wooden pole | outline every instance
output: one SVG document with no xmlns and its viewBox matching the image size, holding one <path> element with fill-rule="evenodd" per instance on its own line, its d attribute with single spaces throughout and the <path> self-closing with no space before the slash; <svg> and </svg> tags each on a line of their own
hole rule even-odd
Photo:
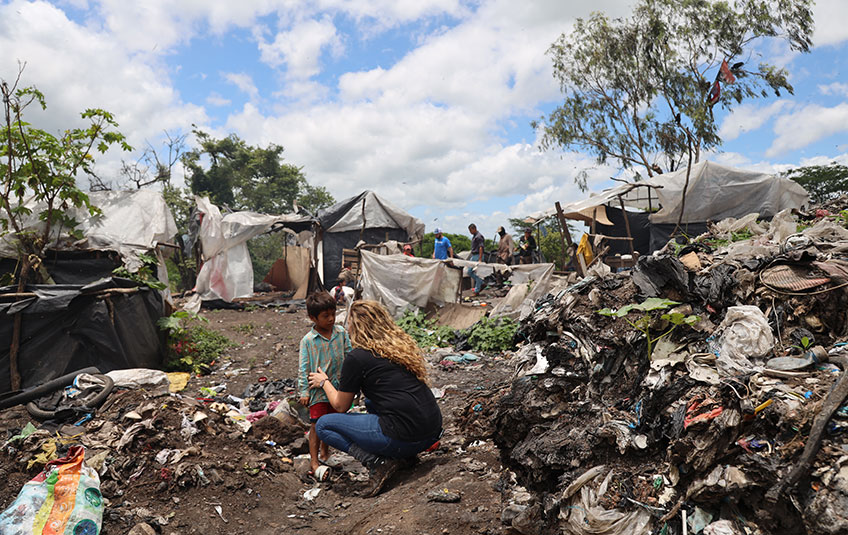
<svg viewBox="0 0 848 535">
<path fill-rule="evenodd" d="M 575 247 L 570 235 L 560 203 L 557 201 L 555 205 L 557 212 L 557 217 L 561 227 L 564 231 L 562 234 L 568 245 L 568 249 L 571 250 Z M 585 274 L 585 271 L 578 259 L 578 255 L 575 248 L 575 251 L 572 257 L 572 262 L 578 275 L 584 278 Z"/>
<path fill-rule="evenodd" d="M 624 220 L 627 234 L 630 251 L 632 256 L 634 253 L 633 240 L 631 232 L 631 228 L 629 222 L 629 220 L 623 201 L 621 194 L 618 198 L 620 206 Z"/>
</svg>

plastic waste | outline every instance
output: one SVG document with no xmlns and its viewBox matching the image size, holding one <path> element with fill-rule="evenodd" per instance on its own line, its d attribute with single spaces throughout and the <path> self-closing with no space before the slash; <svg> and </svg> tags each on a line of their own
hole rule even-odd
<svg viewBox="0 0 848 535">
<path fill-rule="evenodd" d="M 82 446 L 74 446 L 69 449 L 67 456 L 50 462 L 41 473 L 24 485 L 14 502 L 0 515 L 0 525 L 3 533 L 17 533 L 38 535 L 50 533 L 61 533 L 85 535 L 95 535 L 100 533 L 104 506 L 101 494 L 99 477 L 96 471 L 84 464 L 85 450 Z"/>
<path fill-rule="evenodd" d="M 755 306 L 746 305 L 729 307 L 725 317 L 718 329 L 719 354 L 717 356 L 717 365 L 720 375 L 729 376 L 753 372 L 757 369 L 749 359 L 766 357 L 774 347 L 774 338 L 767 319 L 761 310 Z"/>
<path fill-rule="evenodd" d="M 827 361 L 828 357 L 828 352 L 821 346 L 815 346 L 809 350 L 800 357 L 779 357 L 771 359 L 766 362 L 766 368 L 776 370 L 789 371 L 800 370 L 808 367 L 812 365 Z"/>
</svg>

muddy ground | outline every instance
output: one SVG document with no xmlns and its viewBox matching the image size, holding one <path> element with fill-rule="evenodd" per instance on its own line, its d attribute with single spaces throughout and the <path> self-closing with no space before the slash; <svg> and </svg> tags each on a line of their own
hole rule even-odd
<svg viewBox="0 0 848 535">
<path fill-rule="evenodd" d="M 277 429 L 252 430 L 244 436 L 220 416 L 210 412 L 200 388 L 227 385 L 222 394 L 242 395 L 246 387 L 261 380 L 296 379 L 299 341 L 311 325 L 303 310 L 291 313 L 279 308 L 202 311 L 212 327 L 237 343 L 207 376 L 193 376 L 180 397 L 148 397 L 137 391 L 113 394 L 95 419 L 82 426 L 93 441 L 104 435 L 110 422 L 127 424 L 127 412 L 135 410 L 146 419 L 150 413 L 154 424 L 120 452 L 106 448 L 110 474 L 102 478 L 102 491 L 107 500 L 102 533 L 122 534 L 144 521 L 161 534 L 294 533 L 312 534 L 345 533 L 357 534 L 404 533 L 427 534 L 512 533 L 501 521 L 509 475 L 504 475 L 497 449 L 490 443 L 463 434 L 456 422 L 467 419 L 468 408 L 477 405 L 475 396 L 510 378 L 512 366 L 507 356 L 483 356 L 479 362 L 445 368 L 434 359 L 432 385 L 445 391 L 439 401 L 445 421 L 445 434 L 437 451 L 421 454 L 419 463 L 393 476 L 384 492 L 374 499 L 358 496 L 364 475 L 355 460 L 334 471 L 328 482 L 317 483 L 308 478 L 303 460 L 295 458 L 303 449 L 303 440 L 295 441 L 294 448 L 267 444 Z M 8 482 L 0 490 L 0 507 L 8 507 L 24 483 L 40 471 L 37 465 L 27 469 L 25 461 L 33 455 L 25 447 L 5 450 L 0 456 L 0 476 Z M 179 436 L 179 415 L 187 410 L 210 413 L 205 427 L 187 443 Z M 0 412 L 3 440 L 25 425 L 29 417 L 21 407 Z M 188 452 L 182 463 L 162 466 L 154 461 L 155 455 L 168 447 Z M 458 494 L 461 500 L 450 504 L 432 500 L 432 493 Z M 304 498 L 304 492 L 320 487 L 319 495 L 310 501 Z M 89 455 L 98 451 L 90 445 Z"/>
</svg>

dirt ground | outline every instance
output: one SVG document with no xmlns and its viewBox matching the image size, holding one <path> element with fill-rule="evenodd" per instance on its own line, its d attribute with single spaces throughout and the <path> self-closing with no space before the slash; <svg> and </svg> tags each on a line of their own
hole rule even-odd
<svg viewBox="0 0 848 535">
<path fill-rule="evenodd" d="M 302 436 L 290 449 L 266 443 L 276 430 L 252 430 L 244 436 L 214 413 L 206 422 L 206 428 L 192 438 L 186 462 L 161 468 L 152 458 L 164 449 L 185 447 L 184 441 L 172 430 L 180 430 L 177 407 L 209 408 L 200 387 L 226 387 L 218 396 L 232 395 L 241 397 L 246 387 L 259 382 L 296 379 L 299 341 L 311 325 L 303 309 L 292 313 L 280 308 L 259 308 L 244 311 L 228 310 L 202 311 L 210 326 L 238 344 L 207 376 L 193 376 L 180 397 L 146 398 L 137 390 L 111 396 L 95 419 L 83 426 L 87 435 L 102 436 L 110 421 L 121 422 L 132 409 L 146 418 L 145 408 L 153 414 L 151 428 L 140 431 L 139 437 L 120 454 L 108 455 L 110 477 L 103 477 L 101 490 L 107 500 L 102 533 L 122 534 L 144 521 L 162 534 L 215 533 L 279 533 L 422 534 L 511 533 L 501 522 L 503 473 L 497 449 L 491 443 L 464 436 L 457 425 L 476 396 L 509 378 L 512 370 L 505 356 L 482 356 L 476 363 L 444 367 L 433 360 L 432 386 L 445 392 L 439 400 L 445 423 L 445 434 L 437 451 L 421 454 L 417 464 L 393 476 L 383 493 L 373 499 L 358 496 L 365 476 L 358 464 L 345 456 L 335 456 L 347 467 L 334 470 L 328 482 L 316 483 L 307 476 L 305 462 L 296 455 L 304 453 Z M 4 509 L 12 502 L 24 483 L 39 472 L 38 466 L 27 470 L 23 452 L 7 447 L 0 456 L 0 476 L 8 480 L 0 492 L 0 504 Z M 6 438 L 24 426 L 30 418 L 21 407 L 0 412 L 0 422 Z M 433 502 L 433 495 L 459 494 L 458 503 Z M 310 489 L 321 489 L 313 501 L 303 497 Z"/>
</svg>

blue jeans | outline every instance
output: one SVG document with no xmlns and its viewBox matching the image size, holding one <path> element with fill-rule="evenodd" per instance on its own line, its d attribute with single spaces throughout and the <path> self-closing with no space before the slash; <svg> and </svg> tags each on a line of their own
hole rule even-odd
<svg viewBox="0 0 848 535">
<path fill-rule="evenodd" d="M 484 283 L 482 279 L 478 276 L 473 268 L 469 267 L 467 270 L 467 274 L 471 277 L 474 282 L 474 291 L 478 293 L 480 292 Z M 479 261 L 479 253 L 471 254 L 470 261 Z"/>
<path fill-rule="evenodd" d="M 415 442 L 402 441 L 388 437 L 382 431 L 379 421 L 379 416 L 375 414 L 339 413 L 323 415 L 316 424 L 316 432 L 321 441 L 341 451 L 348 452 L 351 445 L 355 443 L 363 450 L 380 456 L 392 458 L 408 458 L 432 446 L 439 438 L 435 437 Z"/>
</svg>

